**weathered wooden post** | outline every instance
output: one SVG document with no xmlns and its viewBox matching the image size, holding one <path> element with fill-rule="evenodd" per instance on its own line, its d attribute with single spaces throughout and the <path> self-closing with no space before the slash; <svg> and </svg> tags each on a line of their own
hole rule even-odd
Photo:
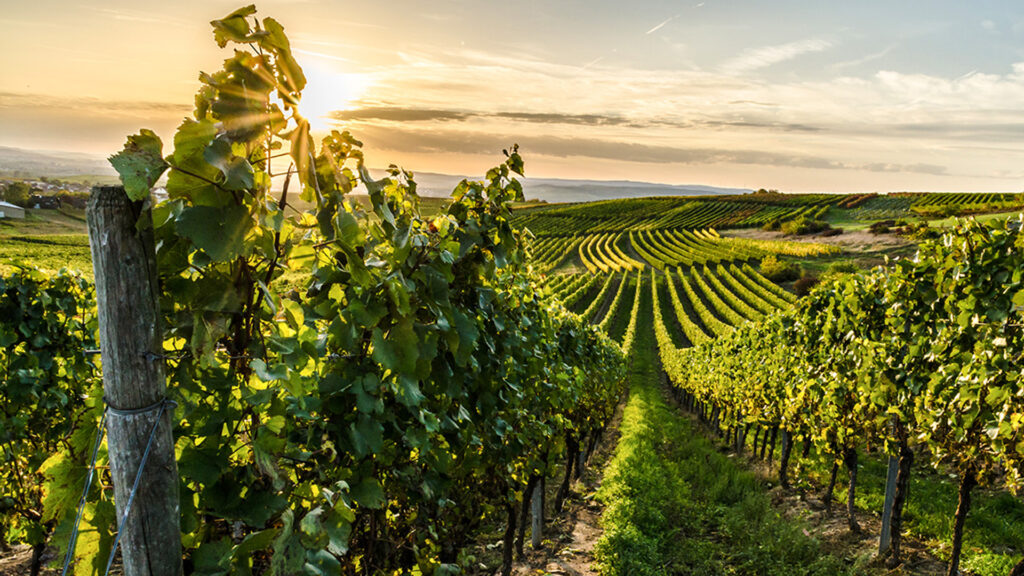
<svg viewBox="0 0 1024 576">
<path fill-rule="evenodd" d="M 882 520 L 879 541 L 878 553 L 881 557 L 889 550 L 891 541 L 891 526 L 892 522 L 899 460 L 897 456 L 890 456 L 888 460 L 888 465 L 886 487 L 883 505 Z"/>
<path fill-rule="evenodd" d="M 539 549 L 542 544 L 543 527 L 544 517 L 544 495 L 546 480 L 545 476 L 541 476 L 539 480 L 536 482 L 531 500 L 531 544 L 534 549 Z"/>
<path fill-rule="evenodd" d="M 95 276 L 105 400 L 107 404 L 108 449 L 118 523 L 128 514 L 119 537 L 125 576 L 178 576 L 182 574 L 180 527 L 179 484 L 171 426 L 173 409 L 167 406 L 159 311 L 155 251 L 151 215 L 141 202 L 131 202 L 122 187 L 94 187 L 86 214 Z M 147 449 L 148 453 L 130 509 L 126 509 Z"/>
</svg>

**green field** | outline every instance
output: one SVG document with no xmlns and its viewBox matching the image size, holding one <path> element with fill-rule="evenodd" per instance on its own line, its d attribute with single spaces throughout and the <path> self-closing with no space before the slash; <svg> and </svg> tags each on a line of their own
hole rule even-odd
<svg viewBox="0 0 1024 576">
<path fill-rule="evenodd" d="M 513 225 L 530 232 L 530 262 L 541 289 L 621 344 L 630 359 L 629 394 L 621 426 L 622 435 L 596 498 L 605 506 L 592 559 L 604 574 L 887 574 L 872 556 L 873 533 L 836 535 L 837 518 L 805 509 L 803 494 L 819 494 L 827 483 L 833 455 L 815 445 L 806 458 L 794 455 L 791 474 L 801 498 L 783 497 L 774 485 L 772 463 L 766 469 L 749 437 L 743 455 L 721 439 L 705 411 L 687 412 L 661 359 L 697 346 L 706 347 L 741 330 L 792 310 L 804 285 L 884 263 L 886 258 L 908 257 L 918 249 L 918 240 L 868 232 L 873 221 L 921 218 L 912 208 L 924 199 L 940 203 L 958 197 L 871 197 L 854 208 L 840 207 L 852 197 L 819 195 L 752 197 L 645 198 L 576 204 L 523 203 L 514 208 Z M 9 274 L 21 266 L 78 270 L 91 279 L 91 264 L 83 214 L 69 211 L 31 211 L 24 221 L 0 221 L 0 273 Z M 962 567 L 975 576 L 1005 575 L 1024 552 L 1024 505 L 999 481 L 976 491 L 972 515 L 968 517 Z M 922 466 L 912 478 L 904 531 L 922 569 L 906 565 L 899 574 L 926 574 L 949 559 L 951 542 L 950 520 L 956 507 L 956 487 L 948 468 Z M 870 525 L 877 521 L 884 495 L 885 458 L 876 445 L 861 443 L 860 487 L 855 498 L 856 511 Z M 820 219 L 844 233 L 789 235 L 777 230 L 779 222 Z M 275 284 L 275 289 L 304 289 L 308 273 L 292 269 Z M 793 267 L 795 276 L 771 280 L 766 258 Z M 428 216 L 445 212 L 447 199 L 421 199 L 421 211 Z M 975 216 L 979 222 L 999 223 L 1015 216 L 1013 211 Z M 931 221 L 931 227 L 943 229 L 957 223 L 953 218 Z M 367 211 L 372 209 L 366 197 L 353 196 Z M 844 499 L 841 481 L 835 498 Z"/>
</svg>

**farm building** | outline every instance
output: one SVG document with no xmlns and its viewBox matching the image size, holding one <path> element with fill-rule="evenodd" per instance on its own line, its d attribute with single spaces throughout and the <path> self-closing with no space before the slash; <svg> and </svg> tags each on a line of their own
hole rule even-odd
<svg viewBox="0 0 1024 576">
<path fill-rule="evenodd" d="M 8 218 L 21 219 L 25 218 L 25 209 L 13 204 L 0 200 L 0 218 Z"/>
<path fill-rule="evenodd" d="M 35 209 L 61 209 L 61 200 L 57 197 L 53 196 L 31 195 L 28 205 Z"/>
</svg>

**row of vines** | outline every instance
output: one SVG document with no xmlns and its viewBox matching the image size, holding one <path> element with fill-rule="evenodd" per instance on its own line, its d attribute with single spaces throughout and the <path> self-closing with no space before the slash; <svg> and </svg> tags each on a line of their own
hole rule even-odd
<svg viewBox="0 0 1024 576">
<path fill-rule="evenodd" d="M 656 329 L 663 366 L 688 403 L 698 407 L 728 437 L 742 443 L 742 435 L 750 426 L 784 432 L 780 482 L 788 484 L 786 469 L 794 437 L 806 437 L 850 470 L 849 521 L 852 530 L 858 527 L 852 506 L 857 466 L 857 450 L 867 444 L 880 446 L 899 459 L 889 557 L 891 566 L 900 563 L 901 514 L 915 455 L 926 454 L 932 465 L 958 473 L 959 503 L 953 523 L 953 543 L 949 573 L 957 575 L 964 525 L 975 486 L 1001 481 L 1016 489 L 1024 479 L 1024 314 L 1024 238 L 1018 227 L 992 228 L 972 221 L 962 223 L 939 241 L 924 244 L 917 258 L 892 262 L 869 273 L 841 276 L 815 290 L 789 311 L 768 316 L 763 322 L 743 324 L 713 341 L 695 338 L 696 348 L 682 349 L 674 346 L 656 304 Z"/>
<path fill-rule="evenodd" d="M 420 215 L 413 176 L 396 169 L 379 182 L 368 176 L 358 140 L 335 131 L 316 146 L 299 110 L 305 79 L 280 24 L 270 18 L 256 20 L 252 5 L 212 23 L 218 45 L 236 47 L 220 72 L 203 75 L 194 113 L 176 130 L 173 152 L 165 157 L 156 134 L 143 130 L 113 160 L 129 196 L 139 201 L 166 171 L 168 199 L 153 208 L 151 225 L 156 238 L 164 346 L 152 354 L 166 363 L 179 471 L 184 571 L 208 575 L 239 574 L 457 573 L 472 561 L 468 545 L 484 523 L 506 523 L 505 568 L 509 570 L 517 510 L 532 478 L 550 475 L 601 431 L 622 394 L 624 363 L 620 347 L 543 292 L 526 263 L 526 239 L 511 224 L 510 203 L 521 198 L 522 160 L 514 148 L 483 182 L 461 182 L 444 212 L 430 218 Z M 27 269 L 0 280 L 0 518 L 3 540 L 67 546 L 103 407 L 97 366 L 94 307 L 88 284 L 72 275 L 47 276 Z M 97 465 L 101 482 L 87 495 L 74 567 L 77 574 L 100 573 L 111 545 L 114 510 L 103 448 Z M 368 211 L 346 197 L 360 184 L 371 198 Z M 296 197 L 312 210 L 292 210 Z M 283 192 L 271 194 L 271 182 L 283 183 Z"/>
</svg>

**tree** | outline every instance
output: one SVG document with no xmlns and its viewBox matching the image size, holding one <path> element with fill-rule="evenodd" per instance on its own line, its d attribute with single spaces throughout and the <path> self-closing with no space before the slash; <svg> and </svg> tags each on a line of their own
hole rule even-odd
<svg viewBox="0 0 1024 576">
<path fill-rule="evenodd" d="M 23 182 L 10 182 L 3 190 L 0 198 L 7 202 L 23 207 L 27 205 L 31 191 L 30 186 Z"/>
</svg>

